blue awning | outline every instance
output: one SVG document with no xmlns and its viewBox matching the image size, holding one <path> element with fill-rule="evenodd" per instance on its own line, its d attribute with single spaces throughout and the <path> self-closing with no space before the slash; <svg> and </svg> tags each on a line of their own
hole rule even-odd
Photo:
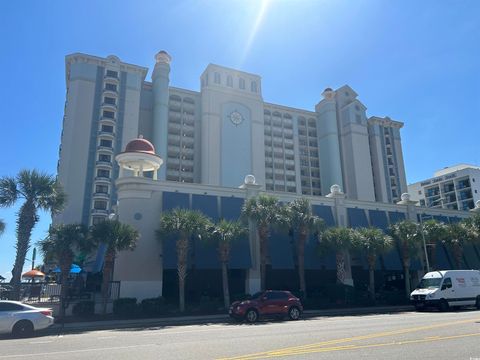
<svg viewBox="0 0 480 360">
<path fill-rule="evenodd" d="M 402 270 L 403 268 L 401 261 L 400 255 L 397 248 L 396 243 L 389 252 L 382 254 L 381 259 L 383 263 L 384 270 Z M 378 210 L 369 210 L 370 221 L 371 225 L 380 229 L 387 233 L 388 227 L 388 221 L 386 212 Z M 378 259 L 377 261 L 376 268 L 379 269 L 380 267 Z"/>
<path fill-rule="evenodd" d="M 269 253 L 272 267 L 272 269 L 293 269 L 294 265 L 293 254 L 294 254 L 293 247 L 293 240 L 287 233 L 273 230 L 271 233 L 268 244 Z"/>
</svg>

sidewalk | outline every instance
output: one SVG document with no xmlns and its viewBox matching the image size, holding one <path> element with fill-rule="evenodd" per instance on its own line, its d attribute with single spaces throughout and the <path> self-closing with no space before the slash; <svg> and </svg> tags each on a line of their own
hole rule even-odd
<svg viewBox="0 0 480 360">
<path fill-rule="evenodd" d="M 188 316 L 182 316 L 159 318 L 121 320 L 92 321 L 88 322 L 66 323 L 63 328 L 61 324 L 55 324 L 51 327 L 41 332 L 53 334 L 58 333 L 78 332 L 98 330 L 104 330 L 126 328 L 158 327 L 182 325 L 186 325 L 230 322 L 230 317 L 226 314 L 218 315 Z M 303 313 L 303 318 L 309 318 L 329 316 L 344 316 L 393 313 L 414 310 L 413 306 L 392 306 L 370 307 L 318 310 L 308 310 Z"/>
</svg>

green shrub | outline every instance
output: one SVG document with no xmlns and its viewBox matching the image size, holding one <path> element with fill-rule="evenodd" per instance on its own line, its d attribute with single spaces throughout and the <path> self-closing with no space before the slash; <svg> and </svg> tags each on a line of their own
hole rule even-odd
<svg viewBox="0 0 480 360">
<path fill-rule="evenodd" d="M 404 290 L 400 290 L 394 289 L 396 290 L 384 290 L 380 292 L 379 297 L 381 302 L 388 305 L 404 305 L 409 303 L 408 299 L 406 299 L 405 292 Z"/>
<path fill-rule="evenodd" d="M 156 298 L 150 298 L 142 300 L 140 304 L 140 310 L 142 315 L 150 316 L 155 316 L 159 315 L 163 313 L 165 309 L 164 308 L 165 302 L 163 298 L 162 297 L 158 297 Z"/>
<path fill-rule="evenodd" d="M 123 317 L 128 317 L 133 316 L 136 314 L 137 306 L 137 299 L 135 298 L 120 298 L 113 301 L 113 313 L 118 316 Z"/>
<path fill-rule="evenodd" d="M 94 315 L 95 309 L 95 305 L 94 301 L 80 301 L 74 305 L 72 311 L 73 315 L 81 317 L 86 317 Z"/>
</svg>

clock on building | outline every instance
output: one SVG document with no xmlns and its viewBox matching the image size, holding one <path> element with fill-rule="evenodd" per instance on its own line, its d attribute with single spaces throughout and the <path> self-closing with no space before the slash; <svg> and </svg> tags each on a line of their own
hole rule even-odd
<svg viewBox="0 0 480 360">
<path fill-rule="evenodd" d="M 236 126 L 240 125 L 243 121 L 244 119 L 242 115 L 237 111 L 235 109 L 229 116 L 231 122 Z"/>
</svg>

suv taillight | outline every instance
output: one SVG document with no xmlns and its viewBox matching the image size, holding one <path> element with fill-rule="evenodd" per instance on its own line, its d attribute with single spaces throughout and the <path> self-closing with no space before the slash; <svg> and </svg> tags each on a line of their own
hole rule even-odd
<svg viewBox="0 0 480 360">
<path fill-rule="evenodd" d="M 46 316 L 52 316 L 52 311 L 50 310 L 43 310 L 41 311 L 40 312 L 40 313 Z"/>
</svg>

